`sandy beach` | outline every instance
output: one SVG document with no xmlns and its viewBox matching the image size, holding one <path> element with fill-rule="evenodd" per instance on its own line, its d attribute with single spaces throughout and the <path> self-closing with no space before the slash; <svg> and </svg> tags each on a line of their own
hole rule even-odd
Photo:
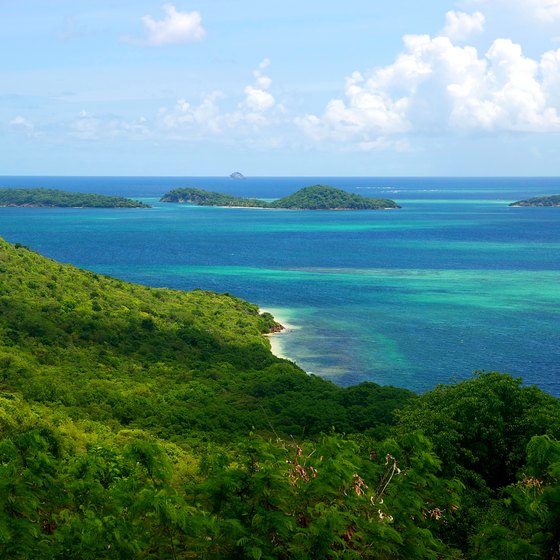
<svg viewBox="0 0 560 560">
<path fill-rule="evenodd" d="M 269 312 L 275 319 L 279 323 L 284 327 L 282 331 L 275 333 L 270 333 L 265 335 L 269 340 L 272 353 L 277 357 L 290 360 L 296 362 L 293 358 L 287 355 L 284 350 L 286 337 L 293 335 L 295 331 L 300 330 L 298 326 L 290 323 L 286 316 L 282 316 L 282 309 L 274 308 L 264 308 L 260 307 L 258 312 L 262 313 Z"/>
</svg>

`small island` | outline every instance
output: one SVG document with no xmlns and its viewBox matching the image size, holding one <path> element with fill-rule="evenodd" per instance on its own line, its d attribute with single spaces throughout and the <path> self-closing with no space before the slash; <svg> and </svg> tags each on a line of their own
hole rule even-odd
<svg viewBox="0 0 560 560">
<path fill-rule="evenodd" d="M 177 188 L 166 193 L 160 200 L 161 202 L 184 203 L 199 206 L 240 207 L 268 207 L 267 203 L 261 200 L 250 198 L 239 197 L 224 193 L 214 192 L 196 188 Z"/>
<path fill-rule="evenodd" d="M 535 197 L 524 200 L 519 201 L 509 204 L 509 206 L 514 207 L 560 207 L 560 195 L 551 195 L 549 196 Z"/>
<path fill-rule="evenodd" d="M 61 208 L 150 208 L 151 206 L 141 202 L 122 197 L 118 197 L 96 194 L 72 192 L 54 189 L 38 188 L 2 188 L 0 191 L 0 206 L 5 207 Z"/>
<path fill-rule="evenodd" d="M 243 180 L 247 178 L 241 173 L 242 172 L 237 171 L 235 171 L 229 175 L 230 178 L 236 180 Z"/>
<path fill-rule="evenodd" d="M 207 191 L 195 188 L 177 188 L 165 194 L 159 201 L 163 202 L 186 203 L 201 206 L 237 207 L 267 208 L 272 209 L 310 210 L 369 210 L 392 209 L 401 208 L 391 199 L 368 198 L 326 185 L 313 185 L 299 190 L 291 195 L 284 197 L 273 202 L 269 202 L 253 198 L 239 197 L 223 193 Z"/>
<path fill-rule="evenodd" d="M 315 185 L 304 187 L 293 194 L 270 203 L 270 207 L 275 208 L 302 210 L 367 210 L 394 209 L 401 208 L 393 200 L 376 198 L 370 198 L 355 194 L 333 187 L 325 185 Z"/>
</svg>

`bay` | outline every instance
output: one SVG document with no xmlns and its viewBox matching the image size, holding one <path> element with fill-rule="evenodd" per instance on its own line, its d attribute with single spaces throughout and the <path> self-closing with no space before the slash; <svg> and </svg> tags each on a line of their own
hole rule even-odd
<svg viewBox="0 0 560 560">
<path fill-rule="evenodd" d="M 262 177 L 240 181 L 213 177 L 0 177 L 1 187 L 43 187 L 128 196 L 154 203 L 153 209 L 60 209 L 0 208 L 0 235 L 9 241 L 22 243 L 51 258 L 133 282 L 188 290 L 198 288 L 227 292 L 259 304 L 290 325 L 289 331 L 275 337 L 275 346 L 304 369 L 345 386 L 367 380 L 423 391 L 437 384 L 468 377 L 474 369 L 495 370 L 511 373 L 560 397 L 560 208 L 509 208 L 508 203 L 525 197 L 560 193 L 559 178 L 418 178 Z M 396 211 L 314 212 L 211 208 L 158 203 L 159 196 L 173 187 L 192 186 L 246 196 L 277 198 L 314 183 L 329 184 L 368 196 L 394 198 L 403 208 Z"/>
</svg>

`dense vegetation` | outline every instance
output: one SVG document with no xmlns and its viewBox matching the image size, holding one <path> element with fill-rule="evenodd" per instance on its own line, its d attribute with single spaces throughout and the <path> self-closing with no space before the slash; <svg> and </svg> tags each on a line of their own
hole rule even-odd
<svg viewBox="0 0 560 560">
<path fill-rule="evenodd" d="M 277 208 L 292 209 L 326 210 L 330 209 L 339 210 L 358 210 L 395 209 L 400 207 L 394 201 L 387 199 L 369 198 L 347 192 L 343 190 L 324 185 L 315 185 L 307 187 L 301 189 L 295 193 L 271 203 L 271 207 Z"/>
<path fill-rule="evenodd" d="M 560 542 L 560 402 L 546 393 L 500 373 L 480 373 L 465 382 L 439 387 L 420 396 L 404 390 L 367 383 L 344 389 L 305 373 L 292 363 L 272 356 L 265 333 L 275 328 L 275 319 L 233 296 L 200 291 L 188 293 L 133 285 L 51 261 L 25 248 L 0 241 L 0 557 L 14 559 L 133 559 L 244 558 L 501 559 L 558 558 Z"/>
<path fill-rule="evenodd" d="M 250 198 L 238 197 L 223 193 L 208 191 L 196 188 L 178 188 L 170 191 L 163 196 L 160 200 L 162 202 L 186 203 L 201 206 L 243 207 L 268 207 L 267 203 L 260 200 Z"/>
<path fill-rule="evenodd" d="M 549 206 L 556 207 L 560 206 L 560 195 L 551 195 L 549 196 L 535 197 L 520 201 L 515 202 L 508 205 L 518 207 L 523 206 L 536 207 Z"/>
<path fill-rule="evenodd" d="M 202 206 L 249 207 L 304 210 L 350 210 L 393 209 L 399 207 L 394 201 L 387 199 L 368 198 L 325 185 L 316 185 L 303 188 L 291 195 L 272 202 L 268 202 L 252 198 L 237 197 L 232 195 L 193 188 L 178 188 L 167 193 L 161 198 L 161 202 L 170 202 L 187 203 Z"/>
<path fill-rule="evenodd" d="M 0 206 L 48 207 L 101 208 L 149 208 L 150 206 L 141 202 L 121 197 L 108 196 L 97 194 L 70 192 L 61 190 L 40 188 L 2 188 L 0 191 Z"/>
</svg>

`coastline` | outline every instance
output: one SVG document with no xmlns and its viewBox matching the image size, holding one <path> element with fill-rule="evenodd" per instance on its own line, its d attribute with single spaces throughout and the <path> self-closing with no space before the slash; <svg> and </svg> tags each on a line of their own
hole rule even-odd
<svg viewBox="0 0 560 560">
<path fill-rule="evenodd" d="M 276 308 L 271 308 L 259 307 L 259 313 L 270 313 L 279 324 L 283 327 L 281 331 L 264 334 L 264 335 L 269 341 L 271 351 L 276 357 L 289 360 L 295 363 L 297 363 L 293 358 L 286 354 L 285 349 L 285 337 L 299 330 L 299 327 L 291 323 L 287 317 L 282 315 L 282 309 Z"/>
</svg>

